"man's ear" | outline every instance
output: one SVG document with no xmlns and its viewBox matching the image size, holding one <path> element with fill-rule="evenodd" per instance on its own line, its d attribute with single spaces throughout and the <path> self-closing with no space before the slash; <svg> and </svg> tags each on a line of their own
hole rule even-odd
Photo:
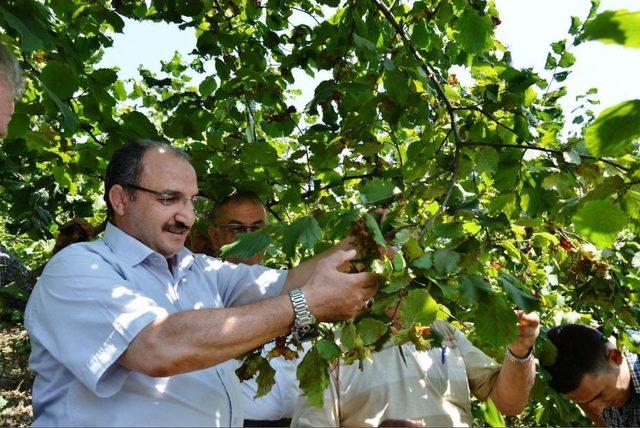
<svg viewBox="0 0 640 428">
<path fill-rule="evenodd" d="M 608 352 L 607 358 L 610 363 L 614 363 L 615 365 L 619 367 L 622 363 L 623 361 L 623 357 L 622 353 L 619 349 L 616 348 L 612 349 Z"/>
<path fill-rule="evenodd" d="M 122 216 L 126 213 L 126 209 L 130 201 L 130 197 L 124 188 L 120 185 L 116 184 L 111 187 L 109 191 L 109 200 L 111 204 L 113 210 L 116 215 Z"/>
</svg>

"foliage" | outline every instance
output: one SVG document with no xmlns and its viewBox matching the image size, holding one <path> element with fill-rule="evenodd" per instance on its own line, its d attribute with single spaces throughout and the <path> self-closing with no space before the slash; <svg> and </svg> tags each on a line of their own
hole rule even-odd
<svg viewBox="0 0 640 428">
<path fill-rule="evenodd" d="M 215 199 L 238 189 L 253 189 L 266 200 L 276 223 L 226 249 L 227 253 L 246 254 L 267 250 L 287 266 L 322 250 L 349 231 L 353 222 L 374 206 L 390 210 L 380 227 L 365 220 L 377 246 L 399 247 L 399 257 L 375 261 L 371 267 L 385 279 L 372 311 L 345 325 L 337 342 L 334 327 L 323 327 L 323 336 L 297 369 L 302 388 L 319 405 L 329 365 L 340 351 L 352 362 L 366 357 L 392 335 L 424 347 L 430 334 L 422 328 L 435 317 L 455 319 L 477 345 L 496 357 L 517 332 L 512 308 L 539 309 L 546 324 L 578 319 L 603 324 L 608 333 L 640 325 L 638 264 L 640 207 L 640 179 L 638 151 L 640 100 L 629 100 L 593 116 L 593 90 L 581 97 L 582 108 L 566 117 L 557 103 L 575 60 L 570 48 L 591 39 L 637 48 L 637 12 L 599 12 L 596 0 L 585 23 L 574 17 L 567 39 L 552 44 L 546 67 L 552 79 L 512 66 L 510 52 L 493 36 L 500 19 L 493 3 L 485 0 L 419 0 L 414 2 L 374 0 L 234 0 L 153 1 L 7 0 L 0 5 L 0 38 L 19 52 L 28 83 L 0 152 L 0 210 L 8 235 L 27 237 L 30 243 L 50 238 L 58 225 L 76 215 L 102 222 L 101 177 L 110 154 L 127 140 L 142 138 L 167 140 L 190 151 L 203 194 Z M 163 62 L 160 76 L 141 68 L 139 79 L 123 82 L 114 70 L 96 65 L 127 19 L 173 23 L 196 31 L 193 61 L 176 55 Z M 542 373 L 523 423 L 571 425 L 583 420 L 577 408 L 547 388 Z M 328 71 L 332 77 L 316 82 L 313 98 L 302 112 L 293 107 L 295 72 L 315 76 Z M 391 331 L 388 309 L 398 309 L 406 323 L 399 331 Z M 453 71 L 455 66 L 467 69 L 473 80 L 463 86 Z M 485 413 L 489 423 L 500 423 L 490 404 Z M 259 374 L 264 391 L 269 376 Z"/>
</svg>

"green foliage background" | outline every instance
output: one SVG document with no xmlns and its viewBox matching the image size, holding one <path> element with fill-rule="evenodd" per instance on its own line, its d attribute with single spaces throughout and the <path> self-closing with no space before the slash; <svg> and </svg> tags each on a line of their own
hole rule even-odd
<svg viewBox="0 0 640 428">
<path fill-rule="evenodd" d="M 557 103 L 576 59 L 570 51 L 575 45 L 593 40 L 639 48 L 640 12 L 618 11 L 599 13 L 596 0 L 585 23 L 573 17 L 567 38 L 552 44 L 545 67 L 554 74 L 550 82 L 528 69 L 516 69 L 507 50 L 493 35 L 500 18 L 493 2 L 482 0 L 359 1 L 259 0 L 6 0 L 0 6 L 0 39 L 18 52 L 28 83 L 0 152 L 0 240 L 34 268 L 47 258 L 49 243 L 58 226 L 75 215 L 90 218 L 95 225 L 105 220 L 100 181 L 110 154 L 128 140 L 146 138 L 170 141 L 191 153 L 203 194 L 215 199 L 238 189 L 255 189 L 267 202 L 275 223 L 267 230 L 247 235 L 227 251 L 245 255 L 266 249 L 278 262 L 290 265 L 325 248 L 347 233 L 352 222 L 372 207 L 388 207 L 391 213 L 378 230 L 375 221 L 367 221 L 381 246 L 389 236 L 402 251 L 394 260 L 375 261 L 372 268 L 387 278 L 372 313 L 345 327 L 340 351 L 330 327 L 297 372 L 312 402 L 319 403 L 329 361 L 342 352 L 354 361 L 367 356 L 392 335 L 394 341 L 430 346 L 417 331 L 436 317 L 452 318 L 478 346 L 500 359 L 505 345 L 516 335 L 513 307 L 540 311 L 545 325 L 575 320 L 603 324 L 607 333 L 616 332 L 625 347 L 637 350 L 623 328 L 639 328 L 640 180 L 638 142 L 640 135 L 640 100 L 628 100 L 593 117 L 594 90 L 583 95 L 580 108 L 566 117 Z M 196 28 L 195 60 L 187 62 L 177 54 L 166 59 L 159 75 L 140 68 L 138 78 L 123 83 L 114 70 L 97 66 L 114 33 L 122 32 L 125 19 L 165 22 Z M 585 422 L 577 408 L 547 388 L 541 373 L 528 412 L 512 423 L 567 425 Z M 293 105 L 293 69 L 315 76 L 320 70 L 330 70 L 332 78 L 317 83 L 312 101 L 300 112 Z M 401 331 L 391 333 L 385 310 L 398 306 L 403 313 Z M 463 87 L 449 71 L 454 64 L 468 68 L 475 83 Z M 541 360 L 553 358 L 553 351 L 542 337 L 537 353 Z M 476 407 L 477 416 L 496 421 L 495 408 Z M 253 360 L 265 386 L 270 383 L 262 362 Z M 192 75 L 206 75 L 199 86 L 190 84 Z M 294 14 L 306 16 L 309 24 L 295 24 Z M 203 64 L 214 63 L 215 72 L 207 75 Z"/>
</svg>

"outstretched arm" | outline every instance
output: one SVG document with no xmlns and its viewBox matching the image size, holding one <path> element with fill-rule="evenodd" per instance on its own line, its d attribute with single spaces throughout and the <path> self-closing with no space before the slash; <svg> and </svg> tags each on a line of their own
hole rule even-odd
<svg viewBox="0 0 640 428">
<path fill-rule="evenodd" d="M 158 319 L 145 327 L 134 339 L 118 361 L 122 366 L 153 376 L 169 376 L 210 367 L 237 356 L 289 331 L 293 323 L 294 312 L 287 294 L 244 306 L 237 307 L 178 312 Z M 302 288 L 311 313 L 320 321 L 332 321 L 350 319 L 363 310 L 363 300 L 374 295 L 377 290 L 374 276 L 368 273 L 346 274 L 338 271 L 337 267 L 353 258 L 356 251 L 338 251 L 319 261 Z"/>
<path fill-rule="evenodd" d="M 506 415 L 517 415 L 524 410 L 528 402 L 530 392 L 535 380 L 535 364 L 533 356 L 520 361 L 516 357 L 526 357 L 532 349 L 540 330 L 540 321 L 537 313 L 526 314 L 522 311 L 518 311 L 519 320 L 518 324 L 519 332 L 518 338 L 506 348 L 515 358 L 505 357 L 503 364 L 490 396 L 500 412 Z"/>
</svg>

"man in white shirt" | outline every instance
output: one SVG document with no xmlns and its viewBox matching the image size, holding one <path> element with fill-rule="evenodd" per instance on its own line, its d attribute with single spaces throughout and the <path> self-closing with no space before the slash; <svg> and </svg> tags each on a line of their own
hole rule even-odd
<svg viewBox="0 0 640 428">
<path fill-rule="evenodd" d="M 354 251 L 330 251 L 326 258 L 314 258 L 287 272 L 257 266 L 235 265 L 190 252 L 183 244 L 195 219 L 194 207 L 198 202 L 197 176 L 186 155 L 170 146 L 150 141 L 130 142 L 114 153 L 105 176 L 105 198 L 111 219 L 101 240 L 73 245 L 57 253 L 47 265 L 29 301 L 24 318 L 32 343 L 31 366 L 36 374 L 33 392 L 35 426 L 239 426 L 243 419 L 238 382 L 232 372 L 229 360 L 291 330 L 293 324 L 299 334 L 307 333 L 316 321 L 348 320 L 365 309 L 364 301 L 376 293 L 375 278 L 369 274 L 343 274 L 336 267 L 356 256 Z"/>
<path fill-rule="evenodd" d="M 292 426 L 449 426 L 472 426 L 472 420 L 470 394 L 483 401 L 490 397 L 503 414 L 514 415 L 524 411 L 535 377 L 535 363 L 533 357 L 533 346 L 539 333 L 539 318 L 536 313 L 526 314 L 519 312 L 519 337 L 506 348 L 504 363 L 500 365 L 477 348 L 459 331 L 446 321 L 436 320 L 431 327 L 443 336 L 442 347 L 418 352 L 412 344 L 402 345 L 401 350 L 390 342 L 381 350 L 373 354 L 361 371 L 356 364 L 348 365 L 338 361 L 330 373 L 330 384 L 324 395 L 324 407 L 320 409 L 311 406 L 304 396 L 298 399 L 292 422 Z"/>
</svg>

